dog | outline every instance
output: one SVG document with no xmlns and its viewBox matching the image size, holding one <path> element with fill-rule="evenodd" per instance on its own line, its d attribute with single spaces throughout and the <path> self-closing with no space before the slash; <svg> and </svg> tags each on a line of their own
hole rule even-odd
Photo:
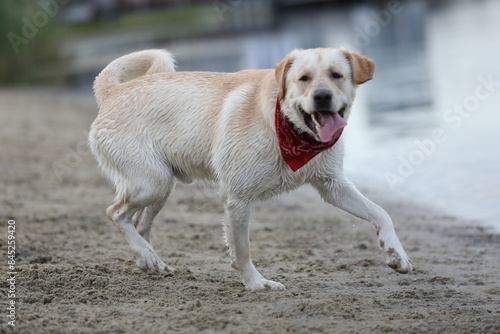
<svg viewBox="0 0 500 334">
<path fill-rule="evenodd" d="M 226 217 L 223 227 L 233 266 L 240 274 L 245 287 L 251 290 L 269 289 L 284 290 L 284 284 L 264 278 L 257 270 L 251 260 L 249 242 L 249 219 L 252 203 L 291 191 L 305 184 L 312 184 L 324 201 L 374 224 L 379 244 L 385 254 L 387 265 L 399 273 L 409 273 L 413 267 L 395 232 L 390 216 L 380 207 L 364 197 L 343 174 L 343 139 L 341 135 L 348 119 L 358 85 L 372 79 L 375 65 L 372 59 L 345 49 L 319 48 L 292 51 L 271 70 L 247 70 L 234 73 L 192 72 L 176 72 L 174 58 L 165 50 L 144 50 L 123 56 L 111 62 L 95 79 L 94 90 L 99 112 L 89 131 L 89 146 L 99 165 L 116 190 L 115 202 L 105 212 L 129 244 L 139 268 L 145 271 L 174 270 L 161 260 L 151 245 L 151 228 L 154 218 L 163 207 L 176 182 L 208 181 L 217 182 Z"/>
</svg>

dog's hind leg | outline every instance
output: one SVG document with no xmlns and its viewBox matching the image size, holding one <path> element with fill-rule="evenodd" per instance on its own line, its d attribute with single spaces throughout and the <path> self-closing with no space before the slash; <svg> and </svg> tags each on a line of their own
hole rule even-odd
<svg viewBox="0 0 500 334">
<path fill-rule="evenodd" d="M 151 139 L 147 137 L 147 133 L 143 133 L 133 136 L 121 122 L 108 121 L 103 125 L 94 125 L 89 135 L 89 146 L 93 154 L 109 180 L 114 184 L 116 193 L 116 203 L 108 208 L 106 213 L 132 249 L 137 265 L 143 270 L 161 270 L 168 268 L 164 262 L 160 260 L 150 243 L 150 233 L 153 220 L 162 207 L 175 184 L 176 179 L 168 162 L 162 153 L 162 149 Z"/>
<path fill-rule="evenodd" d="M 150 242 L 150 233 L 153 220 L 163 206 L 175 183 L 175 179 L 167 166 L 161 165 L 148 164 L 140 166 L 143 169 L 139 173 L 136 169 L 134 174 L 122 176 L 117 185 L 117 202 L 108 208 L 106 212 L 108 216 L 123 236 L 130 246 L 136 260 L 137 266 L 144 271 L 153 270 L 153 271 L 171 269 L 159 257 L 153 248 Z M 126 171 L 133 170 L 129 167 Z"/>
<path fill-rule="evenodd" d="M 225 200 L 226 221 L 224 227 L 226 240 L 233 260 L 232 267 L 241 273 L 243 278 L 243 282 L 246 288 L 253 290 L 269 289 L 276 290 L 283 290 L 286 288 L 281 283 L 265 279 L 256 269 L 251 261 L 249 239 L 249 226 L 250 204 L 241 201 Z"/>
<path fill-rule="evenodd" d="M 172 180 L 172 183 L 168 187 L 168 191 L 165 197 L 146 207 L 137 212 L 133 217 L 134 225 L 141 236 L 152 245 L 151 238 L 151 230 L 154 219 L 164 206 L 168 197 L 175 186 L 175 181 Z"/>
<path fill-rule="evenodd" d="M 146 241 L 152 245 L 151 238 L 151 230 L 154 219 L 163 207 L 166 201 L 166 199 L 157 202 L 142 209 L 134 214 L 133 221 L 134 225 L 139 233 Z"/>
<path fill-rule="evenodd" d="M 139 233 L 133 223 L 133 217 L 135 213 L 143 209 L 139 205 L 129 202 L 119 201 L 107 209 L 106 213 L 123 236 L 131 248 L 135 258 L 137 266 L 144 271 L 152 270 L 154 271 L 163 270 L 167 268 L 166 264 L 162 261 L 160 259 L 149 242 L 144 239 Z"/>
</svg>

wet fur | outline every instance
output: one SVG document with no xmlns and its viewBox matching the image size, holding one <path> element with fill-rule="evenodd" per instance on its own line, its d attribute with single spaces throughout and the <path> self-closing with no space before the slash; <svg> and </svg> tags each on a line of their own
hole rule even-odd
<svg viewBox="0 0 500 334">
<path fill-rule="evenodd" d="M 152 223 L 178 181 L 189 183 L 197 179 L 217 183 L 226 214 L 224 225 L 225 237 L 233 260 L 232 266 L 241 273 L 244 285 L 250 289 L 285 289 L 281 283 L 265 279 L 256 269 L 251 261 L 249 242 L 249 219 L 252 203 L 295 189 L 305 184 L 312 184 L 325 201 L 375 224 L 389 266 L 402 273 L 411 272 L 412 266 L 394 231 L 392 221 L 385 211 L 361 195 L 343 173 L 343 140 L 317 156 L 297 172 L 292 172 L 281 157 L 274 127 L 274 110 L 277 96 L 280 97 L 283 112 L 299 131 L 314 135 L 304 122 L 298 107 L 313 113 L 312 95 L 318 88 L 331 90 L 335 96 L 331 107 L 336 110 L 340 105 L 347 106 L 344 118 L 348 118 L 357 86 L 373 77 L 374 64 L 371 59 L 344 49 L 294 50 L 271 70 L 250 70 L 233 73 L 189 72 L 175 72 L 174 60 L 168 52 L 163 50 L 146 50 L 124 56 L 110 63 L 95 80 L 94 87 L 99 113 L 91 128 L 89 136 L 89 146 L 104 173 L 117 189 L 115 203 L 107 209 L 107 214 L 130 245 L 139 267 L 144 270 L 173 270 L 161 260 L 152 247 L 150 237 Z M 333 68 L 342 74 L 341 80 L 333 80 L 329 76 Z M 312 79 L 307 84 L 297 79 L 307 71 Z"/>
</svg>

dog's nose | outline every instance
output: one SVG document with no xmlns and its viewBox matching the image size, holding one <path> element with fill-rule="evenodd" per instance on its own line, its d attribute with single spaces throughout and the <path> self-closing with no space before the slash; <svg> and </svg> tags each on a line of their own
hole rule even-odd
<svg viewBox="0 0 500 334">
<path fill-rule="evenodd" d="M 318 89 L 320 90 L 316 90 L 313 95 L 314 101 L 318 103 L 328 103 L 332 101 L 333 94 L 332 93 L 330 90 L 322 89 Z"/>
</svg>

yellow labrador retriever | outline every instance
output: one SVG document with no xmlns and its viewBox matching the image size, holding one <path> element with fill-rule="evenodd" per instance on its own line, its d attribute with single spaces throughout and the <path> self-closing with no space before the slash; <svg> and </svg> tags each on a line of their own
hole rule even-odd
<svg viewBox="0 0 500 334">
<path fill-rule="evenodd" d="M 102 170 L 116 188 L 116 202 L 106 212 L 130 246 L 141 270 L 173 270 L 160 259 L 150 243 L 150 233 L 153 220 L 164 205 L 176 182 L 209 181 L 218 183 L 226 215 L 224 226 L 226 240 L 233 260 L 231 266 L 241 273 L 244 285 L 249 289 L 285 289 L 281 283 L 265 279 L 256 269 L 251 261 L 249 242 L 249 216 L 253 203 L 295 189 L 304 184 L 312 185 L 325 201 L 373 224 L 379 236 L 379 244 L 385 253 L 387 265 L 400 273 L 410 273 L 412 265 L 396 234 L 390 217 L 384 210 L 364 197 L 343 174 L 343 145 L 341 135 L 350 113 L 357 86 L 371 79 L 374 71 L 374 61 L 357 53 L 342 49 L 321 49 L 294 50 L 271 70 L 248 70 L 235 73 L 175 72 L 173 57 L 165 50 L 147 50 L 129 54 L 113 61 L 97 77 L 93 86 L 100 112 L 91 127 L 89 145 Z"/>
</svg>

